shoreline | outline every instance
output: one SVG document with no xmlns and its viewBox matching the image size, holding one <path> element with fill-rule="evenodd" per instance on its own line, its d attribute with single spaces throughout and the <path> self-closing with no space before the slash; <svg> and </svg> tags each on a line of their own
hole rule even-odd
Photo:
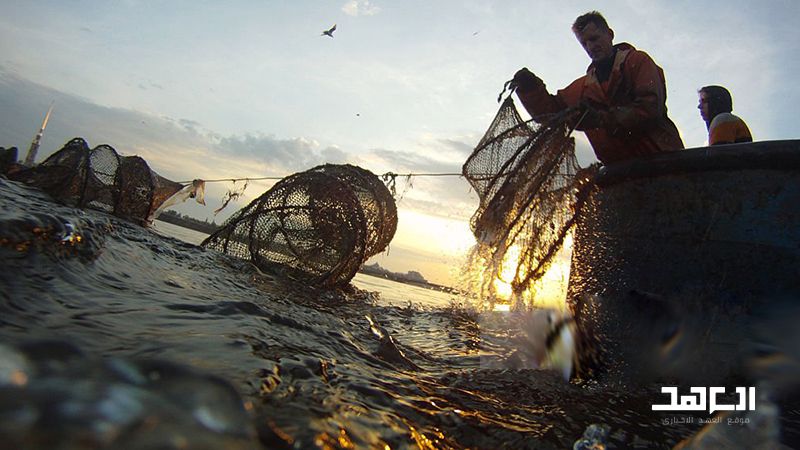
<svg viewBox="0 0 800 450">
<path fill-rule="evenodd" d="M 160 214 L 155 220 L 161 221 L 202 233 L 208 234 L 212 234 L 222 227 L 214 222 L 201 221 L 195 218 L 180 214 L 171 210 L 167 210 Z"/>
<path fill-rule="evenodd" d="M 423 283 L 402 278 L 402 277 L 393 276 L 390 274 L 378 272 L 370 270 L 364 271 L 363 267 L 357 272 L 361 274 L 405 284 L 427 289 L 433 290 L 449 294 L 460 294 L 461 292 L 454 288 L 429 282 Z"/>
<path fill-rule="evenodd" d="M 459 290 L 452 287 L 429 282 L 422 282 L 410 280 L 403 277 L 403 274 L 396 274 L 392 272 L 386 272 L 371 270 L 362 266 L 358 271 L 358 273 L 409 285 L 455 295 L 462 294 Z M 210 234 L 207 230 L 202 229 L 204 224 L 211 226 L 215 225 L 207 222 L 202 222 L 196 219 L 184 220 L 186 216 L 180 216 L 176 213 L 168 211 L 160 215 L 156 220 L 164 222 L 199 233 Z M 218 229 L 220 226 L 216 224 L 214 230 Z"/>
</svg>

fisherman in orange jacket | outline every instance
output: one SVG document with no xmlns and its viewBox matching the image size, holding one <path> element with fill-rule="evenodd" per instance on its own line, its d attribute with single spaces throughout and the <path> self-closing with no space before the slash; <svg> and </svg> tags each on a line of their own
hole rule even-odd
<svg viewBox="0 0 800 450">
<path fill-rule="evenodd" d="M 666 86 L 663 71 L 647 54 L 626 43 L 613 45 L 613 31 L 599 12 L 592 11 L 577 18 L 571 28 L 592 61 L 585 74 L 554 95 L 549 94 L 542 80 L 524 67 L 515 74 L 513 81 L 518 97 L 535 121 L 540 121 L 544 114 L 560 112 L 568 108 L 574 108 L 578 111 L 573 122 L 577 129 L 585 132 L 599 160 L 605 164 L 660 152 L 684 149 L 684 145 L 674 124 L 667 115 L 666 100 Z"/>
</svg>

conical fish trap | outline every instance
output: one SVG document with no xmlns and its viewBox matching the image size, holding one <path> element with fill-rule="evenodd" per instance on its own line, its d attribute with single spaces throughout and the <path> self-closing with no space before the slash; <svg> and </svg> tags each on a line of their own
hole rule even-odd
<svg viewBox="0 0 800 450">
<path fill-rule="evenodd" d="M 368 258 L 383 251 L 388 245 L 395 233 L 397 225 L 397 212 L 394 200 L 386 186 L 371 172 L 357 166 L 346 165 L 325 164 L 309 170 L 324 173 L 332 176 L 349 185 L 356 196 L 364 215 L 366 226 L 366 257 Z"/>
<path fill-rule="evenodd" d="M 226 221 L 222 228 L 207 238 L 201 245 L 250 261 L 263 270 L 275 271 L 325 287 L 344 285 L 349 282 L 366 259 L 384 250 L 393 237 L 397 224 L 396 207 L 389 191 L 374 174 L 356 166 L 327 164 L 285 178 Z"/>
<path fill-rule="evenodd" d="M 144 225 L 148 223 L 149 216 L 168 198 L 181 189 L 181 185 L 160 176 L 152 170 L 144 160 L 138 156 L 122 157 L 109 145 L 100 145 L 90 150 L 86 142 L 80 138 L 74 138 L 61 149 L 37 166 L 10 174 L 10 179 L 38 187 L 62 203 L 72 206 L 82 208 L 88 207 L 101 210 Z"/>
<path fill-rule="evenodd" d="M 470 264 L 484 266 L 480 289 L 484 295 L 493 296 L 495 279 L 509 283 L 516 297 L 542 277 L 560 248 L 567 233 L 573 224 L 585 187 L 584 179 L 576 176 L 580 168 L 575 157 L 575 149 L 569 125 L 575 116 L 571 110 L 549 117 L 540 117 L 541 125 L 523 121 L 509 96 L 499 110 L 491 125 L 462 168 L 462 173 L 479 195 L 479 206 L 471 221 L 472 229 L 478 243 Z M 511 265 L 511 275 L 503 279 L 507 264 Z M 509 255 L 517 255 L 514 261 L 507 261 Z"/>
</svg>

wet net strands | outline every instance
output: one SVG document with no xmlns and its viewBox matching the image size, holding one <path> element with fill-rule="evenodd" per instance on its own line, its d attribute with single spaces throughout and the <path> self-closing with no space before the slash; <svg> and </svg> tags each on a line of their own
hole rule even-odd
<svg viewBox="0 0 800 450">
<path fill-rule="evenodd" d="M 281 273 L 323 287 L 341 286 L 348 283 L 367 259 L 385 249 L 394 235 L 397 225 L 397 212 L 394 200 L 386 187 L 374 174 L 357 166 L 325 164 L 284 178 L 255 200 L 229 218 L 218 231 L 207 238 L 201 245 L 251 262 L 262 270 Z"/>
<path fill-rule="evenodd" d="M 511 284 L 513 300 L 518 298 L 543 276 L 561 247 L 568 232 L 572 225 L 589 185 L 583 176 L 577 176 L 580 170 L 575 154 L 575 147 L 569 124 L 574 121 L 574 110 L 546 117 L 537 117 L 541 125 L 524 121 L 518 113 L 510 95 L 502 105 L 487 131 L 463 166 L 462 173 L 478 194 L 480 205 L 470 221 L 477 243 L 467 264 L 481 268 L 478 296 L 491 298 L 495 297 L 495 279 Z"/>
</svg>

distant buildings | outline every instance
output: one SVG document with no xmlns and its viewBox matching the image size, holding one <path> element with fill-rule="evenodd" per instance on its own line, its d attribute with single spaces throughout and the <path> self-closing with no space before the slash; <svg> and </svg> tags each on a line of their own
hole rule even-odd
<svg viewBox="0 0 800 450">
<path fill-rule="evenodd" d="M 44 118 L 40 128 L 33 140 L 30 147 L 23 164 L 28 167 L 34 166 L 35 161 L 41 141 L 44 132 L 48 122 L 53 109 L 54 103 L 51 104 Z"/>
<path fill-rule="evenodd" d="M 361 270 L 362 273 L 378 276 L 396 281 L 417 283 L 424 284 L 430 284 L 422 275 L 422 274 L 416 271 L 409 271 L 404 274 L 389 271 L 380 266 L 377 262 L 371 265 L 364 265 Z"/>
</svg>

